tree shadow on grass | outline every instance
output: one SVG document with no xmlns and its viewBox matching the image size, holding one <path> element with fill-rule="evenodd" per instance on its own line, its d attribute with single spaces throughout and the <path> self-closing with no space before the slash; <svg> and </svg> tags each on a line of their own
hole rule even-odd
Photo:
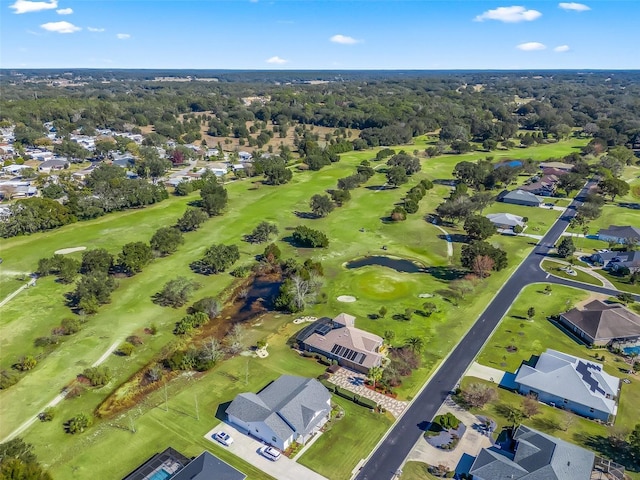
<svg viewBox="0 0 640 480">
<path fill-rule="evenodd" d="M 449 234 L 448 238 L 449 237 L 453 243 L 468 243 L 469 239 L 466 235 L 461 234 L 457 234 L 453 233 L 455 234 Z M 447 236 L 443 234 L 439 234 L 438 238 L 444 241 L 448 241 Z"/>
<path fill-rule="evenodd" d="M 465 276 L 467 272 L 460 268 L 453 266 L 435 266 L 426 268 L 427 273 L 439 280 L 447 281 L 451 281 L 459 279 Z"/>
<path fill-rule="evenodd" d="M 312 220 L 321 218 L 320 216 L 315 214 L 311 212 L 308 212 L 294 211 L 294 213 L 298 218 L 305 219 L 310 219 Z"/>
<path fill-rule="evenodd" d="M 634 472 L 640 471 L 640 459 L 634 459 L 630 451 L 629 446 L 626 442 L 622 442 L 622 445 L 614 445 L 607 437 L 600 435 L 591 435 L 581 432 L 573 433 L 573 437 L 576 443 L 583 445 L 592 450 L 596 451 L 601 456 L 610 459 L 614 459 L 613 461 L 623 466 L 628 470 Z"/>
<path fill-rule="evenodd" d="M 372 191 L 378 191 L 383 190 L 383 191 L 396 189 L 397 187 L 389 185 L 373 185 L 369 186 L 366 186 L 365 188 Z"/>
</svg>

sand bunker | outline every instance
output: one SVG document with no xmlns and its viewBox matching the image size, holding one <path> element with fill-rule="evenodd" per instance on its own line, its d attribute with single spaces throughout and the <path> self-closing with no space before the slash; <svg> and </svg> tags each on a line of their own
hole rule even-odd
<svg viewBox="0 0 640 480">
<path fill-rule="evenodd" d="M 356 297 L 348 295 L 342 295 L 338 297 L 337 296 L 337 300 L 344 303 L 352 303 L 357 301 Z"/>
<path fill-rule="evenodd" d="M 317 320 L 317 317 L 309 316 L 305 316 L 303 317 L 297 318 L 293 320 L 293 323 L 296 324 L 301 324 L 307 322 L 313 322 Z"/>
<path fill-rule="evenodd" d="M 62 249 L 55 251 L 54 254 L 58 254 L 63 255 L 80 251 L 86 250 L 87 246 L 82 246 L 78 247 L 74 247 Z"/>
</svg>

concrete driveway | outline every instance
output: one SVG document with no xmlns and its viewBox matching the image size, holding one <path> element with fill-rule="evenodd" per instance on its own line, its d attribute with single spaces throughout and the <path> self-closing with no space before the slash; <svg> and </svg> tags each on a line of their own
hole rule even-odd
<svg viewBox="0 0 640 480">
<path fill-rule="evenodd" d="M 249 436 L 227 423 L 220 423 L 213 429 L 206 434 L 205 438 L 210 441 L 219 448 L 228 450 L 245 461 L 275 478 L 279 480 L 327 480 L 326 478 L 286 457 L 284 455 L 277 461 L 271 461 L 258 453 L 259 448 L 265 444 Z M 227 447 L 212 439 L 213 434 L 220 430 L 223 430 L 231 436 L 234 441 L 232 445 Z"/>
</svg>

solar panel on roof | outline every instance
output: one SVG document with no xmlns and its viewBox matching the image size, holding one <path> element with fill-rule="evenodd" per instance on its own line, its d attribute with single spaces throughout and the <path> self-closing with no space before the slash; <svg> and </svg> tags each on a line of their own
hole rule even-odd
<svg viewBox="0 0 640 480">
<path fill-rule="evenodd" d="M 356 364 L 357 363 L 361 365 L 362 365 L 365 359 L 366 359 L 366 355 L 362 353 L 361 352 L 356 360 Z"/>
<path fill-rule="evenodd" d="M 334 353 L 335 354 L 340 347 L 340 345 L 336 344 L 335 343 L 332 349 L 331 348 L 331 353 Z"/>
<path fill-rule="evenodd" d="M 348 358 L 351 361 L 353 361 L 355 358 L 358 352 L 352 351 L 350 351 Z"/>
</svg>

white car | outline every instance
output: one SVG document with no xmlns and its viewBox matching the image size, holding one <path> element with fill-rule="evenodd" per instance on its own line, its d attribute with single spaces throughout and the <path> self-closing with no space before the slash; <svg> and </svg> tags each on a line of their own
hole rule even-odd
<svg viewBox="0 0 640 480">
<path fill-rule="evenodd" d="M 281 455 L 280 451 L 279 451 L 273 447 L 269 446 L 264 446 L 259 449 L 259 453 L 270 460 L 275 461 L 279 460 L 281 456 Z"/>
<path fill-rule="evenodd" d="M 223 431 L 222 431 L 215 433 L 212 437 L 213 439 L 226 446 L 230 446 L 233 442 L 233 438 L 230 435 Z"/>
</svg>

